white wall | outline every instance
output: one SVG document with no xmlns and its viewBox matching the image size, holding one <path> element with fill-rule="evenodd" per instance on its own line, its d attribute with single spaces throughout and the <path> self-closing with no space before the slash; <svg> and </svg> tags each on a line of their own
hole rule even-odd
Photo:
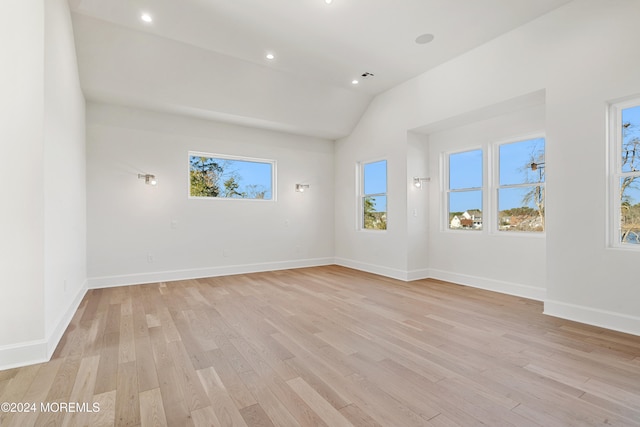
<svg viewBox="0 0 640 427">
<path fill-rule="evenodd" d="M 49 358 L 83 295 L 86 288 L 84 170 L 84 102 L 79 86 L 68 4 L 63 0 L 32 1 L 28 2 L 11 0 L 0 5 L 0 38 L 3 48 L 2 52 L 0 114 L 2 118 L 0 129 L 0 185 L 2 189 L 3 207 L 0 211 L 1 236 L 0 241 L 0 294 L 0 369 L 44 361 Z"/>
<path fill-rule="evenodd" d="M 637 18 L 640 14 L 640 2 L 629 0 L 618 0 L 604 4 L 597 1 L 579 2 L 564 10 L 561 18 L 575 24 L 558 29 L 562 38 L 559 49 L 549 60 L 555 61 L 561 69 L 556 78 L 549 82 L 547 95 L 547 134 L 557 143 L 548 145 L 548 204 L 555 207 L 548 220 L 547 265 L 549 277 L 545 312 L 561 316 L 640 334 L 640 281 L 633 272 L 640 261 L 640 252 L 607 248 L 605 217 L 607 202 L 605 191 L 607 181 L 606 170 L 606 107 L 608 102 L 631 95 L 640 96 L 640 55 L 628 54 L 639 45 L 640 33 Z"/>
<path fill-rule="evenodd" d="M 0 3 L 0 38 L 2 42 L 0 76 L 0 169 L 0 192 L 2 199 L 2 208 L 0 212 L 0 310 L 0 369 L 31 356 L 22 347 L 44 338 L 44 297 L 43 293 L 44 259 L 43 239 L 44 225 L 43 154 L 43 130 L 44 102 L 43 98 L 44 2 L 26 2 L 22 0 L 11 0 Z"/>
<path fill-rule="evenodd" d="M 399 127 L 383 122 L 393 115 L 385 113 L 384 100 L 379 97 L 374 100 L 350 137 L 336 142 L 335 151 L 335 254 L 337 263 L 343 265 L 401 279 L 407 279 L 407 218 L 406 214 L 407 198 L 407 161 L 406 128 Z M 387 231 L 358 230 L 358 190 L 356 186 L 357 162 L 387 159 Z"/>
<path fill-rule="evenodd" d="M 395 169 L 400 178 L 390 181 L 389 194 L 407 194 L 405 178 L 412 172 L 401 173 L 407 163 L 407 131 L 432 125 L 542 90 L 546 92 L 547 177 L 546 264 L 546 278 L 537 285 L 546 289 L 545 309 L 547 313 L 640 334 L 640 287 L 629 270 L 638 262 L 639 253 L 607 249 L 605 234 L 606 136 L 605 112 L 608 101 L 640 92 L 640 56 L 632 54 L 640 33 L 636 20 L 640 13 L 640 3 L 632 0 L 576 0 L 563 7 L 391 90 L 376 97 L 352 134 L 336 143 L 336 176 L 338 180 L 351 177 L 354 161 L 371 155 L 389 157 L 389 169 Z M 355 208 L 353 188 L 336 188 L 336 254 L 361 267 L 376 264 L 375 271 L 392 270 L 401 278 L 408 245 L 405 226 L 390 230 L 374 242 L 370 236 L 355 232 L 353 222 Z M 430 215 L 430 238 L 434 242 L 427 255 L 435 271 L 440 264 L 438 257 L 455 256 L 454 249 L 471 245 L 499 256 L 509 253 L 515 245 L 514 240 L 474 243 L 475 236 L 462 236 L 456 241 L 450 240 L 446 250 L 434 244 L 446 240 Z M 510 269 L 484 270 L 478 266 L 470 273 L 478 286 L 505 283 L 528 286 L 523 277 Z M 407 207 L 413 204 L 390 199 L 389 210 L 403 211 L 403 217 L 408 217 Z M 434 151 L 426 152 L 432 168 Z M 536 239 L 536 258 L 543 253 Z"/>
<path fill-rule="evenodd" d="M 431 277 L 463 284 L 467 284 L 542 300 L 545 296 L 546 267 L 545 256 L 545 235 L 533 233 L 498 232 L 492 229 L 491 206 L 497 202 L 489 189 L 483 193 L 483 215 L 484 225 L 482 231 L 447 230 L 448 217 L 442 209 L 446 204 L 442 190 L 447 184 L 440 167 L 446 160 L 446 152 L 482 148 L 487 162 L 493 163 L 492 155 L 497 149 L 496 144 L 543 134 L 545 127 L 545 105 L 537 105 L 428 134 L 427 150 L 430 160 L 429 169 L 433 171 L 430 185 L 429 214 L 429 273 Z M 491 170 L 483 170 L 485 183 L 492 182 Z"/>
<path fill-rule="evenodd" d="M 429 208 L 429 202 L 430 196 L 433 192 L 433 179 L 429 172 L 429 159 L 430 155 L 427 150 L 428 136 L 411 131 L 407 133 L 407 182 L 407 222 L 407 275 L 406 279 L 411 280 L 418 279 L 430 276 L 428 250 L 431 239 L 429 232 L 430 215 Z M 422 181 L 419 188 L 412 183 L 414 177 L 432 180 L 426 182 Z"/>
<path fill-rule="evenodd" d="M 219 123 L 147 111 L 90 103 L 87 116 L 88 222 L 88 273 L 92 287 L 170 280 L 333 263 L 333 145 L 331 141 Z M 227 200 L 188 200 L 188 151 L 196 151 L 277 160 L 277 201 Z M 149 186 L 137 178 L 137 173 L 154 173 L 158 179 L 157 187 Z M 303 193 L 295 192 L 295 183 L 309 183 L 310 189 Z"/>
<path fill-rule="evenodd" d="M 44 106 L 44 147 L 45 233 L 44 237 L 45 267 L 45 335 L 51 344 L 56 346 L 86 290 L 86 194 L 85 141 L 85 101 L 80 87 L 71 20 L 67 0 L 47 0 L 45 4 Z"/>
</svg>

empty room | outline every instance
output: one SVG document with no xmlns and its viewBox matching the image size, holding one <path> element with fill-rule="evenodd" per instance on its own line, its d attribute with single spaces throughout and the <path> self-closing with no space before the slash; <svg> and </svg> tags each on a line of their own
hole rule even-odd
<svg viewBox="0 0 640 427">
<path fill-rule="evenodd" d="M 639 0 L 180 0 L 4 0 L 0 5 L 0 195 L 0 426 L 463 426 L 640 426 L 640 36 Z"/>
</svg>

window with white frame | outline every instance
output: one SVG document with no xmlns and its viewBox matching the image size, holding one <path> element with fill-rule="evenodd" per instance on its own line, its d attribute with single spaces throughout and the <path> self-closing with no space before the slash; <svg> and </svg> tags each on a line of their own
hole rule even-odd
<svg viewBox="0 0 640 427">
<path fill-rule="evenodd" d="M 483 226 L 483 149 L 466 151 L 448 154 L 448 187 L 446 192 L 448 219 L 448 228 L 454 230 L 482 230 Z"/>
<path fill-rule="evenodd" d="M 189 197 L 196 198 L 239 199 L 274 200 L 275 161 L 195 152 L 189 152 Z"/>
<path fill-rule="evenodd" d="M 387 160 L 381 160 L 373 162 L 360 164 L 360 194 L 359 198 L 360 210 L 360 223 L 361 229 L 370 230 L 387 230 Z"/>
<path fill-rule="evenodd" d="M 498 186 L 497 190 L 498 212 L 498 231 L 543 232 L 545 228 L 545 138 L 535 138 L 502 144 L 498 146 Z"/>
<path fill-rule="evenodd" d="M 611 109 L 611 118 L 612 136 L 610 140 L 612 145 L 611 186 L 610 190 L 613 224 L 613 244 L 616 246 L 640 248 L 640 98 L 631 101 L 613 105 Z"/>
</svg>

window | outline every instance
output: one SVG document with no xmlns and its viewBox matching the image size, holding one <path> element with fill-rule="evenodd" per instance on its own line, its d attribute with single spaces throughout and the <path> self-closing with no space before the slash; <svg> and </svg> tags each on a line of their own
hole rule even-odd
<svg viewBox="0 0 640 427">
<path fill-rule="evenodd" d="M 189 197 L 194 198 L 250 199 L 269 200 L 274 200 L 274 189 L 275 161 L 226 156 L 203 153 L 195 153 L 189 152 Z"/>
<path fill-rule="evenodd" d="M 613 134 L 611 140 L 613 144 L 613 158 L 611 194 L 613 211 L 614 244 L 618 246 L 631 247 L 640 247 L 640 99 L 633 101 L 614 105 L 612 109 L 612 122 Z"/>
<path fill-rule="evenodd" d="M 543 232 L 545 227 L 545 138 L 536 138 L 521 141 L 503 144 L 499 146 L 498 173 L 498 231 L 539 232 Z"/>
<path fill-rule="evenodd" d="M 387 230 L 387 164 L 386 160 L 373 162 L 361 164 L 361 181 L 360 198 L 361 220 L 361 228 L 369 230 Z"/>
<path fill-rule="evenodd" d="M 449 174 L 447 195 L 448 217 L 448 228 L 458 230 L 481 230 L 483 226 L 483 212 L 482 208 L 483 198 L 483 153 L 481 149 L 448 154 L 448 174 Z"/>
</svg>

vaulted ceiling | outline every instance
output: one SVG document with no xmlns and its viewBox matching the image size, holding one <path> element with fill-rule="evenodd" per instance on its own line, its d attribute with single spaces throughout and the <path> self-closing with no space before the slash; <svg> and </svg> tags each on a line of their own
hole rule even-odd
<svg viewBox="0 0 640 427">
<path fill-rule="evenodd" d="M 374 96 L 569 2 L 569 0 L 334 0 L 329 5 L 323 0 L 70 0 L 82 88 L 88 100 L 135 106 L 258 127 L 334 139 L 348 135 Z M 152 22 L 144 22 L 140 17 L 145 13 L 151 16 Z M 374 74 L 363 79 L 365 73 Z"/>
</svg>

